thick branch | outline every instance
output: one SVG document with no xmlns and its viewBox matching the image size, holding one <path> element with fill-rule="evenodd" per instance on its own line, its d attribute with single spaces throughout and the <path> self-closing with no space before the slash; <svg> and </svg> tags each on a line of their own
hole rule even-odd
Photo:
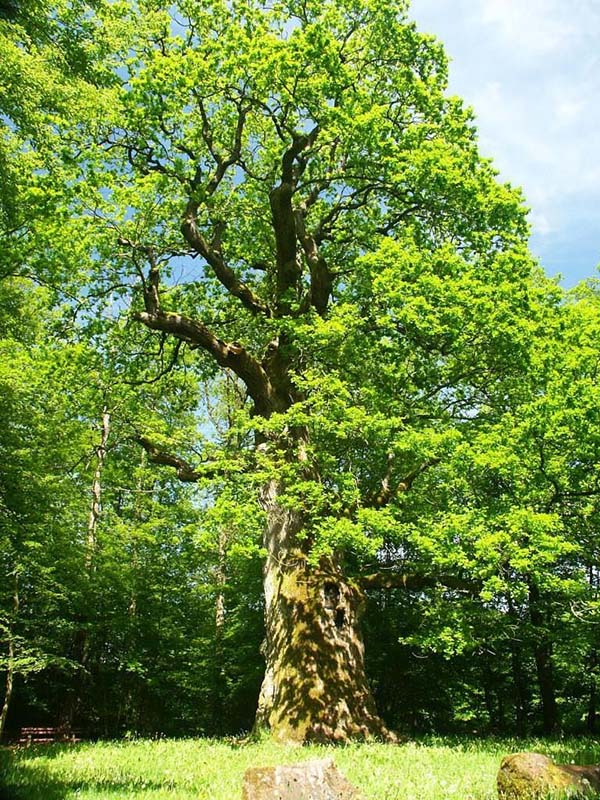
<svg viewBox="0 0 600 800">
<path fill-rule="evenodd" d="M 326 313 L 333 286 L 333 277 L 324 258 L 321 254 L 316 238 L 306 230 L 305 221 L 307 209 L 304 205 L 296 210 L 295 217 L 297 235 L 302 245 L 307 262 L 309 266 L 311 278 L 311 304 L 322 317 Z"/>
<path fill-rule="evenodd" d="M 248 108 L 243 105 L 241 100 L 237 102 L 238 116 L 232 149 L 228 155 L 224 156 L 217 151 L 214 144 L 209 118 L 201 98 L 197 100 L 203 121 L 202 134 L 209 151 L 216 164 L 216 168 L 203 190 L 204 196 L 211 196 L 219 186 L 229 167 L 236 163 L 241 156 L 243 134 Z M 200 189 L 201 174 L 198 170 L 192 183 L 194 190 Z"/>
<path fill-rule="evenodd" d="M 197 482 L 202 479 L 213 478 L 223 473 L 214 463 L 207 462 L 198 468 L 192 467 L 188 462 L 181 458 L 166 452 L 156 446 L 147 438 L 143 436 L 138 436 L 137 441 L 144 449 L 147 452 L 149 460 L 153 463 L 173 467 L 176 471 L 177 477 L 184 482 Z"/>
<path fill-rule="evenodd" d="M 133 260 L 141 280 L 143 292 L 144 304 L 146 311 L 150 313 L 158 313 L 160 310 L 160 295 L 159 291 L 160 283 L 160 267 L 153 248 L 146 246 L 123 237 L 119 237 L 118 242 L 121 246 L 127 247 L 131 249 L 133 256 Z M 146 276 L 143 270 L 138 263 L 136 256 L 137 252 L 142 252 L 149 262 L 149 270 Z"/>
<path fill-rule="evenodd" d="M 259 312 L 271 317 L 271 312 L 267 304 L 256 295 L 247 285 L 240 281 L 222 255 L 221 238 L 225 222 L 216 223 L 213 240 L 209 243 L 197 226 L 197 216 L 200 205 L 199 196 L 209 197 L 215 193 L 229 168 L 241 158 L 243 131 L 248 110 L 238 103 L 238 117 L 232 150 L 226 157 L 216 150 L 209 118 L 201 98 L 198 102 L 203 122 L 202 135 L 216 166 L 205 186 L 201 186 L 202 174 L 199 167 L 192 182 L 193 195 L 187 203 L 181 226 L 182 234 L 192 249 L 204 258 L 213 270 L 214 274 L 231 295 L 239 299 L 245 307 L 255 314 Z"/>
<path fill-rule="evenodd" d="M 292 197 L 297 177 L 294 169 L 295 163 L 302 152 L 314 142 L 318 133 L 318 127 L 315 127 L 308 135 L 294 136 L 292 144 L 282 155 L 281 182 L 271 191 L 269 196 L 275 237 L 277 273 L 277 293 L 280 310 L 284 313 L 289 312 L 289 300 L 284 299 L 287 292 L 297 285 L 301 272 L 297 257 L 296 222 L 292 202 Z"/>
<path fill-rule="evenodd" d="M 132 317 L 151 329 L 172 335 L 194 347 L 202 348 L 209 353 L 221 367 L 231 369 L 245 384 L 249 394 L 254 402 L 257 413 L 263 416 L 269 416 L 273 409 L 273 389 L 266 373 L 261 364 L 238 343 L 227 343 L 218 338 L 202 323 L 183 315 L 171 312 L 159 311 L 153 312 L 138 312 Z"/>
<path fill-rule="evenodd" d="M 187 343 L 192 347 L 199 347 L 209 352 L 221 367 L 232 370 L 244 383 L 255 404 L 256 412 L 262 416 L 269 416 L 273 408 L 273 390 L 267 374 L 257 359 L 253 358 L 239 343 L 226 343 L 216 337 L 208 327 L 202 323 L 180 314 L 162 311 L 160 300 L 159 285 L 160 279 L 159 266 L 151 248 L 142 248 L 122 238 L 121 243 L 125 243 L 135 249 L 142 249 L 150 261 L 150 269 L 147 277 L 140 271 L 142 281 L 145 311 L 132 314 L 134 319 L 141 322 L 149 328 L 173 336 L 179 340 Z"/>
<path fill-rule="evenodd" d="M 428 459 L 410 472 L 396 483 L 392 482 L 392 470 L 394 461 L 394 457 L 391 453 L 388 458 L 388 468 L 381 484 L 381 488 L 378 494 L 370 498 L 364 505 L 370 507 L 381 508 L 389 504 L 393 498 L 410 490 L 416 479 L 429 468 L 439 463 L 441 459 L 437 458 Z"/>
<path fill-rule="evenodd" d="M 272 316 L 270 307 L 249 288 L 246 284 L 239 280 L 234 271 L 226 263 L 223 256 L 221 246 L 221 234 L 224 223 L 218 223 L 213 240 L 209 245 L 197 225 L 196 217 L 198 206 L 195 201 L 190 201 L 187 206 L 181 228 L 184 237 L 193 250 L 203 257 L 212 269 L 216 277 L 231 295 L 239 299 L 245 307 L 254 314 L 262 313 L 268 317 Z"/>
<path fill-rule="evenodd" d="M 239 280 L 236 274 L 225 261 L 221 247 L 221 238 L 225 225 L 224 221 L 216 224 L 212 241 L 208 242 L 198 227 L 198 210 L 201 206 L 197 196 L 209 197 L 215 193 L 229 168 L 240 159 L 242 152 L 242 139 L 248 110 L 238 103 L 238 119 L 235 132 L 233 146 L 229 155 L 223 156 L 216 150 L 209 119 L 203 101 L 199 98 L 198 105 L 202 119 L 202 137 L 216 165 L 215 170 L 204 187 L 201 186 L 202 176 L 200 169 L 196 170 L 196 175 L 192 182 L 194 196 L 190 198 L 186 207 L 181 225 L 181 231 L 186 241 L 195 252 L 202 256 L 212 269 L 218 279 L 231 295 L 238 298 L 246 308 L 254 314 L 260 313 L 271 317 L 270 308 L 246 284 Z"/>
<path fill-rule="evenodd" d="M 480 583 L 452 576 L 443 575 L 437 576 L 429 576 L 389 572 L 373 573 L 358 579 L 362 589 L 386 589 L 401 588 L 410 591 L 420 591 L 442 585 L 449 589 L 467 592 L 473 595 L 478 595 L 482 588 Z"/>
<path fill-rule="evenodd" d="M 152 251 L 148 249 L 147 253 L 150 263 L 150 268 L 147 280 L 144 283 L 143 289 L 144 293 L 144 299 L 146 310 L 153 312 L 159 311 L 160 307 L 160 297 L 159 293 L 160 277 L 160 270 L 158 264 Z"/>
</svg>

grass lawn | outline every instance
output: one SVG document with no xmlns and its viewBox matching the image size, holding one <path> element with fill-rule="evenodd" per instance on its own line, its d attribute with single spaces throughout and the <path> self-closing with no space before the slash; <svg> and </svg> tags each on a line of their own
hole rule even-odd
<svg viewBox="0 0 600 800">
<path fill-rule="evenodd" d="M 91 743 L 75 745 L 48 745 L 24 749 L 0 749 L 0 799 L 8 800 L 164 800 L 240 800 L 243 774 L 247 767 L 291 763 L 311 758 L 331 756 L 349 780 L 362 790 L 366 800 L 491 800 L 496 798 L 495 779 L 501 757 L 508 753 L 526 749 L 544 753 L 560 762 L 593 763 L 600 761 L 600 741 L 586 739 L 571 739 L 562 741 L 428 738 L 397 746 L 372 744 L 333 748 L 323 747 L 288 748 L 270 743 L 238 745 L 216 740 L 177 740 Z"/>
</svg>

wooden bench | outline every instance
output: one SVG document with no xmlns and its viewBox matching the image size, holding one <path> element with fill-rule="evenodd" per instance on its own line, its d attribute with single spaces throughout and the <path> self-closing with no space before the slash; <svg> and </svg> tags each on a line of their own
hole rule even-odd
<svg viewBox="0 0 600 800">
<path fill-rule="evenodd" d="M 18 743 L 28 747 L 34 744 L 46 744 L 58 742 L 63 743 L 73 743 L 81 741 L 74 731 L 69 731 L 59 727 L 22 727 L 20 731 Z"/>
</svg>

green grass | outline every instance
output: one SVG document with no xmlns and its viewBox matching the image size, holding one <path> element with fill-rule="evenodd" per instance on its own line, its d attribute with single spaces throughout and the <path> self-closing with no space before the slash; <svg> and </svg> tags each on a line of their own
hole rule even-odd
<svg viewBox="0 0 600 800">
<path fill-rule="evenodd" d="M 240 800 L 243 773 L 248 767 L 292 763 L 310 758 L 331 756 L 349 780 L 362 790 L 367 800 L 495 800 L 495 778 L 502 755 L 521 750 L 541 751 L 560 762 L 591 763 L 600 761 L 600 742 L 587 739 L 557 741 L 429 738 L 397 746 L 369 744 L 333 748 L 321 747 L 288 748 L 268 743 L 238 745 L 216 740 L 180 740 L 113 742 L 73 745 L 47 745 L 28 749 L 0 750 L 0 775 L 5 787 L 0 797 L 12 800 L 188 800 Z"/>
</svg>

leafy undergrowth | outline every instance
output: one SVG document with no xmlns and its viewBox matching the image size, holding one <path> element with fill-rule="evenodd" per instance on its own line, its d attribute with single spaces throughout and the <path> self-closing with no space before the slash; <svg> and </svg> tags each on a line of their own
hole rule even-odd
<svg viewBox="0 0 600 800">
<path fill-rule="evenodd" d="M 495 778 L 502 755 L 521 750 L 541 751 L 560 762 L 592 763 L 600 761 L 600 742 L 588 739 L 553 741 L 544 740 L 454 739 L 429 738 L 397 746 L 371 744 L 332 748 L 322 747 L 288 748 L 268 743 L 239 745 L 217 740 L 178 740 L 113 742 L 73 745 L 51 745 L 22 749 L 0 751 L 0 799 L 5 800 L 207 800 L 240 800 L 243 773 L 248 767 L 292 763 L 310 758 L 332 756 L 347 778 L 363 791 L 366 800 L 492 800 L 496 798 Z"/>
</svg>

